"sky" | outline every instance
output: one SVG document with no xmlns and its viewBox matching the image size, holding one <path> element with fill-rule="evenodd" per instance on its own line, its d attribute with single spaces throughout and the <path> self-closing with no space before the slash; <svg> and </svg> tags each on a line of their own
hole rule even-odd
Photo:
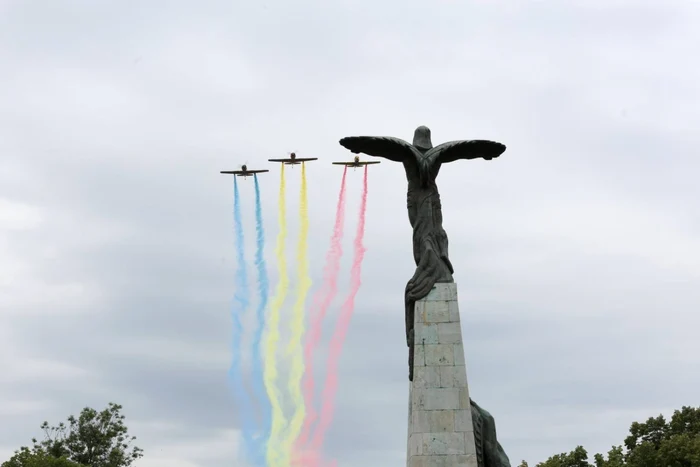
<svg viewBox="0 0 700 467">
<path fill-rule="evenodd" d="M 695 404 L 700 380 L 700 220 L 698 208 L 700 63 L 693 59 L 700 38 L 700 5 L 690 0 L 473 1 L 271 1 L 0 0 L 0 420 L 0 461 L 38 435 L 41 421 L 56 423 L 88 406 L 100 409 L 112 401 L 122 404 L 128 427 L 146 453 L 135 467 L 219 467 L 238 465 L 239 423 L 226 376 L 231 357 L 231 305 L 236 261 L 233 241 L 232 182 L 218 170 L 270 168 L 260 179 L 267 236 L 267 259 L 273 286 L 276 281 L 274 254 L 279 169 L 265 161 L 292 152 L 320 160 L 308 165 L 311 276 L 317 289 L 330 237 L 341 170 L 328 162 L 352 157 L 337 141 L 349 135 L 387 135 L 410 140 L 417 125 L 430 126 L 434 144 L 457 139 L 492 139 L 508 146 L 498 160 L 459 161 L 442 167 L 438 181 L 459 296 L 471 396 L 495 417 L 499 439 L 514 466 L 524 459 L 531 465 L 581 444 L 592 454 L 622 443 L 632 422 Z M 408 388 L 402 293 L 413 268 L 403 169 L 387 160 L 370 170 L 362 284 L 341 360 L 336 414 L 324 452 L 341 467 L 399 465 L 405 461 Z M 339 300 L 349 291 L 350 252 L 360 199 L 361 171 L 348 173 L 348 209 Z M 299 173 L 288 170 L 289 252 L 293 252 L 298 230 Z M 250 179 L 240 184 L 247 240 L 253 237 L 253 185 Z M 289 320 L 291 299 L 282 313 Z"/>
</svg>

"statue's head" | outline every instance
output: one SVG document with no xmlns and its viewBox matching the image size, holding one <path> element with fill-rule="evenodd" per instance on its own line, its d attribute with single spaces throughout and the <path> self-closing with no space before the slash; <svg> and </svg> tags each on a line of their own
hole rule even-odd
<svg viewBox="0 0 700 467">
<path fill-rule="evenodd" d="M 430 129 L 425 126 L 419 126 L 414 133 L 413 146 L 414 146 L 420 149 L 427 150 L 432 148 L 431 135 Z"/>
</svg>

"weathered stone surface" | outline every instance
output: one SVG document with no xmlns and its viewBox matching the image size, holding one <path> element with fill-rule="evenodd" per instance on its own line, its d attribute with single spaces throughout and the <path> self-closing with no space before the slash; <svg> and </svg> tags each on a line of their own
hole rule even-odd
<svg viewBox="0 0 700 467">
<path fill-rule="evenodd" d="M 452 432 L 448 433 L 423 433 L 423 444 L 422 449 L 423 455 L 448 455 L 465 454 L 465 438 L 463 433 Z"/>
<path fill-rule="evenodd" d="M 460 322 L 460 317 L 458 304 L 456 300 L 454 301 L 450 301 L 448 304 L 450 315 L 450 321 L 453 322 Z"/>
<path fill-rule="evenodd" d="M 414 370 L 414 387 L 420 388 L 433 387 L 442 387 L 441 382 L 441 375 L 439 367 L 432 366 L 428 367 L 424 366 L 417 366 Z"/>
<path fill-rule="evenodd" d="M 460 409 L 470 409 L 470 400 L 468 388 L 464 387 L 466 388 L 460 388 Z"/>
<path fill-rule="evenodd" d="M 495 424 L 492 416 L 470 399 L 457 300 L 456 285 L 452 283 L 438 283 L 426 298 L 417 302 L 413 325 L 414 333 L 414 357 L 412 369 L 413 380 L 409 389 L 409 401 L 407 467 L 510 467 L 509 461 L 496 437 Z M 454 299 L 447 302 L 446 297 Z"/>
<path fill-rule="evenodd" d="M 466 365 L 463 344 L 459 343 L 461 344 L 454 344 L 453 349 L 453 359 L 454 365 L 464 366 Z"/>
<path fill-rule="evenodd" d="M 415 326 L 416 335 L 419 335 L 421 339 L 419 343 L 424 344 L 439 344 L 439 329 L 438 324 L 433 324 L 417 323 Z"/>
<path fill-rule="evenodd" d="M 425 352 L 424 347 L 425 346 L 421 345 L 420 346 L 416 346 L 414 356 L 414 367 L 425 366 Z"/>
<path fill-rule="evenodd" d="M 457 302 L 457 289 L 453 282 L 452 284 L 437 284 L 423 299 L 415 303 L 423 302 L 426 306 L 429 302 L 436 301 Z"/>
<path fill-rule="evenodd" d="M 410 467 L 477 467 L 476 455 L 436 455 L 434 456 L 414 456 L 407 465 Z"/>
<path fill-rule="evenodd" d="M 468 409 L 456 410 L 454 414 L 455 427 L 455 431 L 460 432 L 473 432 L 473 427 L 471 414 L 471 410 Z"/>
<path fill-rule="evenodd" d="M 423 453 L 422 446 L 423 448 L 423 439 L 421 433 L 415 433 L 410 436 L 409 441 L 409 456 L 421 456 Z"/>
<path fill-rule="evenodd" d="M 459 392 L 458 388 L 429 388 L 424 395 L 422 408 L 426 410 L 455 410 L 459 409 Z"/>
<path fill-rule="evenodd" d="M 438 387 L 449 388 L 462 388 L 467 386 L 467 381 L 466 368 L 463 364 L 459 366 L 443 366 L 439 368 L 440 383 Z"/>
<path fill-rule="evenodd" d="M 413 327 L 415 340 L 413 370 L 413 380 L 410 391 L 410 409 L 407 465 L 415 467 L 476 467 L 476 454 L 469 401 L 458 308 L 456 304 L 457 296 L 455 284 L 438 283 L 425 299 L 417 301 Z M 417 435 L 422 441 L 419 449 L 417 445 Z"/>
<path fill-rule="evenodd" d="M 447 301 L 436 301 L 432 302 L 426 302 L 423 312 L 419 315 L 422 319 L 422 323 L 446 323 L 450 322 L 450 309 Z M 416 340 L 416 344 L 421 341 Z"/>
<path fill-rule="evenodd" d="M 439 323 L 435 325 L 436 335 L 436 343 L 443 344 L 462 344 L 462 339 L 461 328 L 458 324 L 457 327 L 454 322 L 450 322 L 446 323 Z"/>
<path fill-rule="evenodd" d="M 423 345 L 425 354 L 425 366 L 437 366 L 454 365 L 455 357 L 455 346 L 451 344 L 427 344 Z"/>
</svg>

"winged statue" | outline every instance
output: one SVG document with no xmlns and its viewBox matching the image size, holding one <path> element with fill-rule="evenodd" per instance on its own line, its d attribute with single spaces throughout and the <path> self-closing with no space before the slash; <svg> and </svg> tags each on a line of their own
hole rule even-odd
<svg viewBox="0 0 700 467">
<path fill-rule="evenodd" d="M 414 305 L 416 301 L 426 296 L 437 282 L 454 282 L 453 277 L 454 269 L 448 255 L 448 237 L 442 225 L 442 211 L 436 179 L 442 165 L 459 160 L 482 159 L 489 160 L 499 157 L 505 150 L 507 146 L 497 142 L 485 140 L 463 140 L 444 143 L 433 148 L 430 129 L 425 126 L 419 126 L 414 133 L 413 144 L 395 137 L 355 136 L 342 138 L 338 143 L 356 154 L 363 153 L 370 156 L 379 157 L 403 164 L 408 184 L 407 195 L 408 218 L 413 229 L 413 255 L 417 269 L 405 288 L 406 324 L 406 334 L 409 351 L 409 378 L 412 382 Z"/>
</svg>

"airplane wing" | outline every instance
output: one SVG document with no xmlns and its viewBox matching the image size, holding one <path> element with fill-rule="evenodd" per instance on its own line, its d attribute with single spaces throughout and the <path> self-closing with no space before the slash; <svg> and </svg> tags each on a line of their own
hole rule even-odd
<svg viewBox="0 0 700 467">
<path fill-rule="evenodd" d="M 355 163 L 351 162 L 332 162 L 332 164 L 337 165 L 352 165 Z"/>
<path fill-rule="evenodd" d="M 241 171 L 220 171 L 220 174 L 239 174 L 244 173 Z"/>
<path fill-rule="evenodd" d="M 358 163 L 361 165 L 378 164 L 382 161 L 363 161 Z"/>
<path fill-rule="evenodd" d="M 247 171 L 248 174 L 252 174 L 268 172 L 270 171 L 266 169 L 264 170 L 251 170 Z"/>
<path fill-rule="evenodd" d="M 268 159 L 268 161 L 273 162 L 289 162 L 293 160 L 288 158 L 286 159 Z"/>
<path fill-rule="evenodd" d="M 296 158 L 295 161 L 297 162 L 301 162 L 317 160 L 319 158 Z"/>
</svg>

